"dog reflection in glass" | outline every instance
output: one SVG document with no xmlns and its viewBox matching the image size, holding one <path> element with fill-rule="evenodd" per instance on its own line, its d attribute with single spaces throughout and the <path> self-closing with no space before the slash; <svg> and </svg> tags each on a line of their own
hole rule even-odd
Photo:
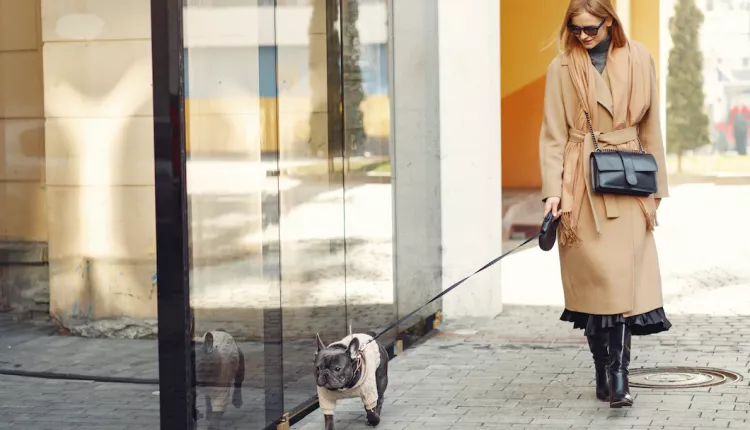
<svg viewBox="0 0 750 430">
<path fill-rule="evenodd" d="M 325 430 L 334 430 L 334 414 L 337 401 L 346 398 L 360 398 L 364 404 L 368 423 L 376 427 L 380 422 L 380 415 L 388 380 L 388 352 L 374 338 L 374 333 L 360 334 L 351 334 L 350 328 L 350 335 L 327 346 L 322 341 L 319 335 L 316 335 L 317 349 L 314 360 L 316 381 L 320 407 L 323 412 L 325 421 Z"/>
<path fill-rule="evenodd" d="M 205 403 L 205 417 L 208 422 L 208 430 L 219 430 L 222 417 L 230 402 L 235 408 L 239 408 L 243 405 L 242 392 L 242 386 L 245 375 L 245 364 L 244 355 L 231 335 L 223 331 L 209 331 L 201 338 L 195 339 L 196 379 L 197 384 L 196 393 L 196 398 L 204 397 Z M 203 418 L 203 414 L 196 410 L 194 412 L 196 419 Z M 230 396 L 232 386 L 234 386 L 234 394 Z"/>
</svg>

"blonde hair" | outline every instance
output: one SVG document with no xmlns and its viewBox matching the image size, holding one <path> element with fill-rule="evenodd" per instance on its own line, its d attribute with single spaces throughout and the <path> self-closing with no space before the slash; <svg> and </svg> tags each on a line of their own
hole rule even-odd
<svg viewBox="0 0 750 430">
<path fill-rule="evenodd" d="M 560 46 L 563 51 L 568 53 L 575 47 L 580 45 L 580 40 L 573 33 L 569 31 L 568 27 L 573 17 L 586 12 L 603 19 L 612 18 L 612 24 L 610 29 L 613 47 L 618 48 L 624 47 L 628 41 L 621 22 L 610 0 L 571 0 L 567 10 L 560 30 L 559 37 Z"/>
</svg>

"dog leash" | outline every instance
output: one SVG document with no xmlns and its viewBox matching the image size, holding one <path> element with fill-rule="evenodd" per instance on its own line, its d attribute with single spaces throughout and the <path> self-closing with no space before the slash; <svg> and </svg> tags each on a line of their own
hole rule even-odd
<svg viewBox="0 0 750 430">
<path fill-rule="evenodd" d="M 365 346 L 374 341 L 387 332 L 396 327 L 414 315 L 422 309 L 447 294 L 460 285 L 477 274 L 496 264 L 504 258 L 527 244 L 543 235 L 545 231 L 541 230 L 534 235 L 527 239 L 522 243 L 509 251 L 492 260 L 473 273 L 460 280 L 441 292 L 425 303 L 410 313 L 400 318 L 360 347 L 362 351 Z"/>
</svg>

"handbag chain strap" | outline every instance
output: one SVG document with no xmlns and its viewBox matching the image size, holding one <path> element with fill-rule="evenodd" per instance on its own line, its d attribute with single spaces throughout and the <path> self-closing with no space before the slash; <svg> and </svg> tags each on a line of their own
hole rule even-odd
<svg viewBox="0 0 750 430">
<path fill-rule="evenodd" d="M 590 133 L 592 137 L 594 146 L 596 152 L 624 152 L 645 153 L 645 151 L 639 137 L 635 138 L 637 139 L 639 145 L 640 151 L 621 151 L 614 149 L 605 149 L 603 150 L 599 148 L 588 112 L 584 112 L 586 117 L 589 128 Z"/>
</svg>

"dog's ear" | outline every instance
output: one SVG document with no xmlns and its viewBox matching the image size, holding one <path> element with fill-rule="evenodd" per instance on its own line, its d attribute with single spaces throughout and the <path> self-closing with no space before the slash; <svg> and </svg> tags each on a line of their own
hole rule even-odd
<svg viewBox="0 0 750 430">
<path fill-rule="evenodd" d="M 353 338 L 349 345 L 347 349 L 347 353 L 352 360 L 358 359 L 360 354 L 359 347 L 360 349 L 360 342 L 358 338 Z"/>
<path fill-rule="evenodd" d="M 210 354 L 213 352 L 214 348 L 214 341 L 213 336 L 211 332 L 207 332 L 204 337 L 204 341 L 203 348 L 206 353 Z"/>
<path fill-rule="evenodd" d="M 326 348 L 325 344 L 324 344 L 319 335 L 319 334 L 316 333 L 316 337 L 317 351 L 320 352 L 321 350 Z"/>
</svg>

